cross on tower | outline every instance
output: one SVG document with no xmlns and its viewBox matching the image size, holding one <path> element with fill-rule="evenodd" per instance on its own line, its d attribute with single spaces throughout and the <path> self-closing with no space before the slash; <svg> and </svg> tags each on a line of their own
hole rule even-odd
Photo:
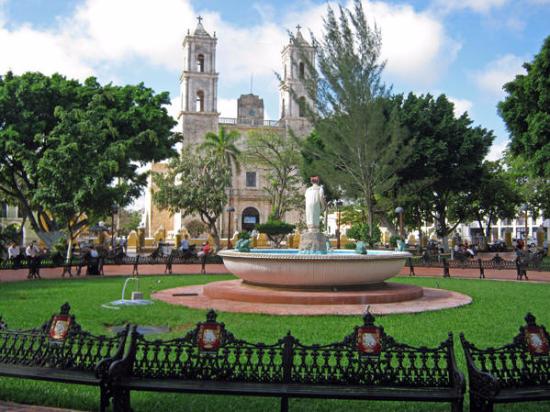
<svg viewBox="0 0 550 412">
<path fill-rule="evenodd" d="M 299 23 L 296 27 L 297 31 L 299 32 L 302 27 L 301 25 L 300 27 Z"/>
<path fill-rule="evenodd" d="M 197 19 L 200 25 L 202 22 L 203 18 L 199 15 L 197 18 Z"/>
</svg>

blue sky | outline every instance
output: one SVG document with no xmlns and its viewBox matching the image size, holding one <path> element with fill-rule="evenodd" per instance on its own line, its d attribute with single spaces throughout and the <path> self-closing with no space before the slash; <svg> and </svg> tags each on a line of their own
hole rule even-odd
<svg viewBox="0 0 550 412">
<path fill-rule="evenodd" d="M 238 95 L 250 92 L 250 77 L 254 77 L 253 91 L 265 100 L 267 116 L 272 119 L 278 118 L 278 99 L 277 84 L 273 71 L 280 71 L 280 51 L 288 39 L 287 32 L 299 24 L 317 34 L 321 31 L 321 17 L 327 8 L 324 1 L 265 0 L 261 1 L 211 0 L 0 0 L 0 74 L 10 69 L 18 73 L 30 70 L 38 70 L 49 74 L 56 71 L 81 79 L 94 74 L 103 82 L 132 83 L 142 82 L 158 91 L 169 91 L 176 103 L 179 87 L 178 79 L 182 66 L 181 42 L 187 30 L 195 28 L 197 15 L 203 15 L 205 29 L 218 35 L 219 109 L 224 116 L 235 116 Z M 407 1 L 364 1 L 367 16 L 381 27 L 383 39 L 383 54 L 387 61 L 384 79 L 398 92 L 445 94 L 456 103 L 457 113 L 467 110 L 475 123 L 495 131 L 497 137 L 491 157 L 497 157 L 507 141 L 507 132 L 496 110 L 496 104 L 503 96 L 501 85 L 522 71 L 521 64 L 533 58 L 550 32 L 550 0 L 413 0 Z"/>
</svg>

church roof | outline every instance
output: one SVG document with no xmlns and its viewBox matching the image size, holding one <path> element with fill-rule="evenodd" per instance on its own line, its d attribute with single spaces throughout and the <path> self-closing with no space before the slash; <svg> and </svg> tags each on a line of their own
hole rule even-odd
<svg viewBox="0 0 550 412">
<path fill-rule="evenodd" d="M 195 36 L 211 37 L 210 36 L 208 32 L 207 32 L 202 24 L 202 18 L 200 15 L 198 18 L 197 16 L 198 23 L 193 34 Z"/>
</svg>

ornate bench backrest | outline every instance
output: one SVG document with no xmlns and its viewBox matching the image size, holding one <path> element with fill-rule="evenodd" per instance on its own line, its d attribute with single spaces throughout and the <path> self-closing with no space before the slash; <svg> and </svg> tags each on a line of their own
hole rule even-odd
<svg viewBox="0 0 550 412">
<path fill-rule="evenodd" d="M 374 324 L 374 317 L 368 312 L 364 317 L 364 325 L 357 328 L 341 342 L 328 345 L 303 345 L 297 342 L 294 349 L 292 372 L 292 381 L 304 383 L 342 385 L 354 384 L 363 385 L 388 385 L 406 387 L 453 387 L 454 356 L 453 352 L 452 335 L 436 348 L 416 347 L 398 343 L 390 336 L 386 335 L 383 328 Z"/>
<path fill-rule="evenodd" d="M 550 385 L 550 366 L 549 345 L 550 337 L 544 326 L 537 325 L 535 317 L 529 312 L 525 318 L 526 325 L 519 327 L 519 333 L 514 338 L 512 343 L 499 347 L 491 347 L 484 349 L 480 349 L 460 335 L 468 362 L 468 367 L 474 367 L 483 372 L 489 373 L 497 379 L 501 388 L 537 385 Z"/>
<path fill-rule="evenodd" d="M 71 307 L 66 303 L 61 308 L 60 312 L 54 315 L 40 327 L 27 330 L 16 330 L 5 327 L 0 329 L 0 364 L 41 367 L 90 371 L 95 371 L 98 364 L 103 359 L 122 355 L 125 340 L 128 332 L 127 328 L 114 337 L 96 336 L 82 330 L 81 326 L 75 321 L 75 317 L 69 313 Z"/>
<path fill-rule="evenodd" d="M 462 381 L 454 360 L 452 336 L 437 347 L 432 349 L 423 347 L 417 348 L 397 343 L 383 332 L 383 328 L 374 325 L 374 318 L 369 314 L 365 315 L 365 322 L 341 342 L 329 345 L 303 345 L 289 333 L 274 344 L 252 343 L 237 339 L 226 329 L 223 323 L 217 323 L 215 311 L 209 311 L 206 322 L 201 322 L 184 337 L 166 341 L 159 340 L 149 341 L 133 329 L 129 353 L 123 362 L 125 370 L 116 372 L 117 377 L 128 373 L 137 378 L 204 380 L 269 383 L 355 384 L 434 387 L 450 387 L 455 385 L 456 380 Z"/>
<path fill-rule="evenodd" d="M 158 340 L 149 341 L 133 329 L 132 334 L 132 340 L 130 357 L 134 358 L 132 375 L 140 378 L 213 380 L 226 381 L 251 382 L 283 382 L 283 340 L 271 345 L 260 343 L 251 343 L 235 338 L 230 332 L 226 330 L 224 324 L 216 322 L 216 315 L 214 311 L 210 311 L 207 315 L 207 321 L 198 323 L 196 327 L 181 338 L 165 341 Z"/>
</svg>

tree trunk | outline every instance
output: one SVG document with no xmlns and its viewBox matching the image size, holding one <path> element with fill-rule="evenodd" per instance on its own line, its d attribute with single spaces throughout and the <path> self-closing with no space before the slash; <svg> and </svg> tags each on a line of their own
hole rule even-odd
<svg viewBox="0 0 550 412">
<path fill-rule="evenodd" d="M 221 243 L 218 231 L 216 225 L 216 221 L 214 220 L 209 224 L 210 234 L 212 237 L 214 241 L 215 246 L 215 250 L 216 252 L 220 250 L 221 250 Z"/>
<path fill-rule="evenodd" d="M 73 238 L 71 233 L 69 231 L 69 234 L 67 243 L 68 247 L 67 245 L 66 261 L 68 265 L 71 261 L 72 257 L 72 248 L 73 242 L 72 238 Z"/>
</svg>

